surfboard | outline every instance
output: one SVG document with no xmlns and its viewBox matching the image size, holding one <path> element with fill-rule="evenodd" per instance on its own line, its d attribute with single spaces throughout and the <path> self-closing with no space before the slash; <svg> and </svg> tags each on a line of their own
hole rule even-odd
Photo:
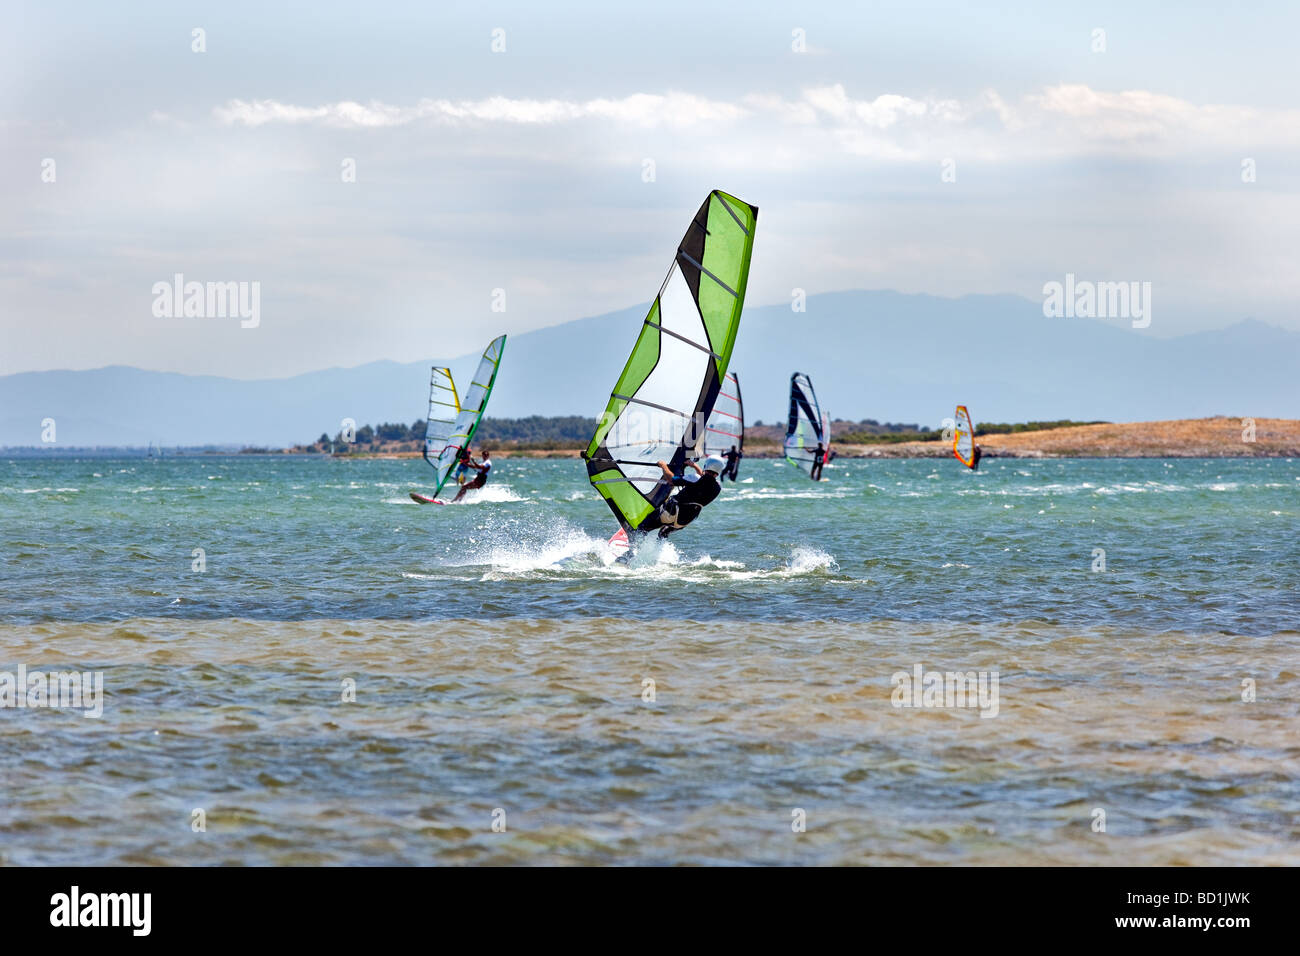
<svg viewBox="0 0 1300 956">
<path fill-rule="evenodd" d="M 447 503 L 436 498 L 430 497 L 413 492 L 409 492 L 410 498 L 417 503 L 424 504 L 428 504 L 443 505 Z"/>
</svg>

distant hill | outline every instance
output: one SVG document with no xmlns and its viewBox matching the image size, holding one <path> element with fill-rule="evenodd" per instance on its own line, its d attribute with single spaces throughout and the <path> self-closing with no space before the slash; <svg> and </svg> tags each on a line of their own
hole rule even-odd
<svg viewBox="0 0 1300 956">
<path fill-rule="evenodd" d="M 746 309 L 734 357 L 749 420 L 783 420 L 791 371 L 808 372 L 832 417 L 917 422 L 937 428 L 958 401 L 967 404 L 977 422 L 1062 419 L 1128 421 L 1234 415 L 1294 417 L 1300 404 L 1300 334 L 1248 320 L 1224 330 L 1160 339 L 1090 320 L 1044 318 L 1039 303 L 1013 296 L 971 296 L 955 299 L 881 291 L 853 291 L 811 296 L 802 314 L 783 304 Z M 23 373 L 0 377 L 0 445 L 39 445 L 42 418 L 55 418 L 60 445 L 235 444 L 286 446 L 338 430 L 341 420 L 410 422 L 424 412 L 430 364 L 447 364 L 446 357 L 429 356 L 407 363 L 384 361 L 279 379 L 250 381 L 146 371 L 119 365 L 95 370 Z M 598 416 L 633 344 L 646 308 L 641 306 L 510 337 L 489 414 L 504 418 L 551 415 Z M 475 354 L 450 361 L 459 381 L 467 377 L 478 359 Z M 485 342 L 496 330 L 483 327 Z"/>
</svg>

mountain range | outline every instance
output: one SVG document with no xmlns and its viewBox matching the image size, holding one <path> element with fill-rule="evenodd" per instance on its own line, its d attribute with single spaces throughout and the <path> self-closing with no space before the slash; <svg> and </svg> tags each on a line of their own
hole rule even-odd
<svg viewBox="0 0 1300 956">
<path fill-rule="evenodd" d="M 740 377 L 748 422 L 784 420 L 790 376 L 795 370 L 808 373 L 832 418 L 917 422 L 937 428 L 958 402 L 968 405 L 976 422 L 1070 419 L 1130 421 L 1223 415 L 1292 418 L 1300 412 L 1300 334 L 1249 319 L 1216 331 L 1161 338 L 1090 319 L 1044 317 L 1041 304 L 1011 295 L 975 295 L 952 299 L 884 291 L 848 291 L 810 296 L 802 313 L 786 304 L 746 308 L 731 366 Z M 40 446 L 43 418 L 55 419 L 59 446 L 234 444 L 282 447 L 337 432 L 344 417 L 361 424 L 423 418 L 431 364 L 450 364 L 458 382 L 467 382 L 478 355 L 375 362 L 276 379 L 246 380 L 151 371 L 123 366 L 21 373 L 0 377 L 0 446 Z M 601 413 L 638 333 L 646 305 L 511 336 L 488 414 L 496 417 Z M 484 345 L 498 331 L 484 322 Z"/>
</svg>

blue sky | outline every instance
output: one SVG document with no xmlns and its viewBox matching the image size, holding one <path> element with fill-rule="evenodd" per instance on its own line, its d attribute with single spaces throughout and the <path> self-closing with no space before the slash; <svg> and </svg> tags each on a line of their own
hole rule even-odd
<svg viewBox="0 0 1300 956">
<path fill-rule="evenodd" d="M 1008 291 L 1039 300 L 1043 284 L 1065 277 L 1152 282 L 1154 335 L 1168 336 L 1256 318 L 1300 330 L 1300 278 L 1291 263 L 1300 238 L 1300 110 L 1294 42 L 1300 15 L 1286 4 L 1236 11 L 1207 4 L 741 4 L 242 4 L 7 4 L 0 37 L 0 372 L 115 365 L 260 378 L 384 358 L 403 360 L 473 352 L 498 331 L 517 332 L 647 301 L 657 289 L 688 218 L 710 187 L 722 187 L 761 207 L 750 292 L 752 303 L 788 302 L 792 289 L 888 288 L 946 296 Z M 155 318 L 150 287 L 178 272 L 195 281 L 260 281 L 263 317 L 255 330 L 224 319 Z M 191 51 L 193 28 L 206 30 L 206 53 Z M 356 160 L 356 182 L 342 182 L 343 160 Z M 506 290 L 506 312 L 490 311 L 496 288 Z M 55 160 L 56 181 L 41 182 L 43 160 Z M 1255 182 L 1241 181 L 1244 160 L 1255 162 Z M 492 52 L 493 30 L 504 30 L 504 52 Z M 1105 31 L 1105 52 L 1093 52 L 1096 28 Z"/>
</svg>

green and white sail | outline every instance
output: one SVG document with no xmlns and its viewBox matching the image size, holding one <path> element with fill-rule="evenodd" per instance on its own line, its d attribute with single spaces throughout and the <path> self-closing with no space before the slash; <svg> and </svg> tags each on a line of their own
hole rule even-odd
<svg viewBox="0 0 1300 956">
<path fill-rule="evenodd" d="M 644 321 L 636 343 L 584 456 L 590 480 L 626 531 L 648 531 L 657 526 L 656 512 L 672 491 L 656 462 L 663 461 L 679 474 L 688 457 L 694 457 L 727 372 L 743 308 L 758 208 L 715 189 L 701 206 L 680 243 L 673 264 Z"/>
<path fill-rule="evenodd" d="M 823 460 L 830 449 L 830 433 L 828 417 L 819 404 L 809 376 L 796 372 L 791 376 L 789 415 L 784 447 L 786 460 L 793 466 L 810 472 L 817 457 L 817 445 L 822 445 Z"/>
<path fill-rule="evenodd" d="M 501 363 L 506 336 L 502 335 L 492 341 L 485 350 L 478 367 L 463 398 L 459 398 L 449 369 L 436 366 L 432 370 L 424 452 L 424 459 L 436 470 L 437 486 L 432 497 L 437 497 L 454 469 L 462 450 L 470 447 L 486 408 Z"/>
</svg>

